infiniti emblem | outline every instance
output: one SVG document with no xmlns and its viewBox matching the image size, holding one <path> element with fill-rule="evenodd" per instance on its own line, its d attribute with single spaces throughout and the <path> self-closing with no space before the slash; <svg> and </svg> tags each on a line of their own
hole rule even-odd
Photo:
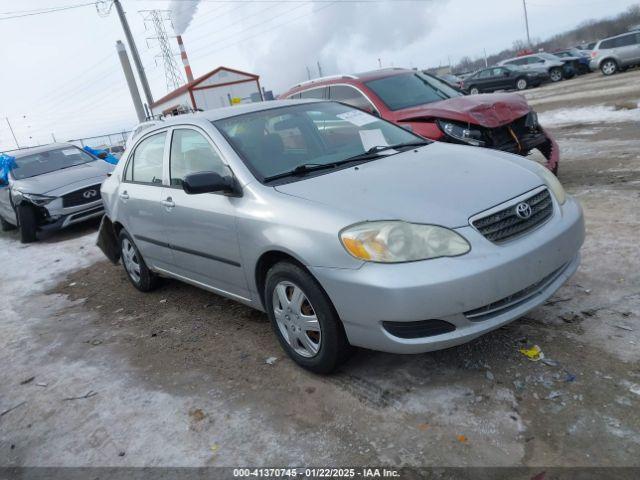
<svg viewBox="0 0 640 480">
<path fill-rule="evenodd" d="M 515 211 L 517 216 L 522 219 L 528 219 L 532 214 L 532 210 L 529 204 L 525 202 L 522 202 L 516 206 Z"/>
<path fill-rule="evenodd" d="M 85 192 L 82 194 L 84 198 L 89 199 L 94 197 L 97 196 L 98 192 L 94 189 L 93 189 L 85 191 Z"/>
</svg>

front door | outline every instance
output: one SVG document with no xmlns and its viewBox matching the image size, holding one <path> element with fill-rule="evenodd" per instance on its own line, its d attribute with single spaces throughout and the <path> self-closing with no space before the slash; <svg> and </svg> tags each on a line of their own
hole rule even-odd
<svg viewBox="0 0 640 480">
<path fill-rule="evenodd" d="M 212 171 L 222 175 L 231 175 L 230 170 L 224 163 L 219 152 L 205 133 L 198 129 L 189 127 L 175 127 L 172 132 L 169 163 L 170 186 L 163 188 L 162 199 L 162 207 L 164 211 L 164 223 L 175 263 L 172 271 L 176 274 L 239 297 L 250 298 L 241 262 L 240 251 L 238 243 L 235 204 L 239 199 L 216 193 L 209 193 L 190 195 L 183 190 L 182 183 L 186 175 L 197 172 Z"/>
<path fill-rule="evenodd" d="M 118 208 L 122 214 L 120 217 L 128 233 L 133 236 L 135 243 L 148 266 L 154 266 L 165 268 L 172 264 L 172 253 L 166 241 L 166 232 L 163 222 L 163 211 L 161 206 L 162 194 L 163 163 L 167 131 L 151 135 L 139 142 L 128 161 L 118 193 Z"/>
</svg>

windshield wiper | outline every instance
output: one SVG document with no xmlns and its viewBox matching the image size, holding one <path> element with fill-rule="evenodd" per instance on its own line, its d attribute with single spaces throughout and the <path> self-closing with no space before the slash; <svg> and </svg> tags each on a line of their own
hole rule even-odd
<svg viewBox="0 0 640 480">
<path fill-rule="evenodd" d="M 293 169 L 282 173 L 269 176 L 264 178 L 264 181 L 271 181 L 291 176 L 300 175 L 320 170 L 335 168 L 345 164 L 362 160 L 374 159 L 379 157 L 379 153 L 389 150 L 422 146 L 432 143 L 425 140 L 421 141 L 408 143 L 402 143 L 394 145 L 376 146 L 369 148 L 366 152 L 338 161 L 324 164 L 308 163 L 302 164 L 297 166 Z"/>
</svg>

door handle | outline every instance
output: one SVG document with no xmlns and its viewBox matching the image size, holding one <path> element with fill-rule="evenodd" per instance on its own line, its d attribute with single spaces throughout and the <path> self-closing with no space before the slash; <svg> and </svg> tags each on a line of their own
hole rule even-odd
<svg viewBox="0 0 640 480">
<path fill-rule="evenodd" d="M 128 191 L 125 191 L 121 193 L 120 196 L 121 199 L 126 200 L 130 198 L 127 192 Z"/>
<path fill-rule="evenodd" d="M 168 198 L 162 201 L 161 202 L 162 205 L 167 208 L 171 208 L 175 207 L 175 204 L 170 196 Z"/>
</svg>

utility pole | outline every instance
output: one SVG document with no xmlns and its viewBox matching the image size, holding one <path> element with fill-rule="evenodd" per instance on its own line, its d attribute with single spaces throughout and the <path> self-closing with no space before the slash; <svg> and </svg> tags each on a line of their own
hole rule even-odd
<svg viewBox="0 0 640 480">
<path fill-rule="evenodd" d="M 9 121 L 8 117 L 5 117 L 6 121 L 8 125 L 12 135 L 15 143 L 18 149 L 20 149 L 21 148 L 18 142 L 12 127 Z"/>
<path fill-rule="evenodd" d="M 524 15 L 526 28 L 528 46 L 531 47 L 530 31 L 529 28 L 528 15 L 526 1 L 527 0 L 523 0 Z"/>
<path fill-rule="evenodd" d="M 126 18 L 125 13 L 119 0 L 113 0 L 115 6 L 123 28 L 138 74 L 145 96 L 147 103 L 150 109 L 153 102 L 153 98 L 143 66 L 134 40 Z"/>
<path fill-rule="evenodd" d="M 322 68 L 320 63 L 318 60 L 317 64 L 319 76 L 321 78 L 323 77 Z"/>
<path fill-rule="evenodd" d="M 139 123 L 145 120 L 145 114 L 142 103 L 129 60 L 124 44 L 119 39 L 116 44 L 116 48 L 127 83 L 134 106 Z"/>
<path fill-rule="evenodd" d="M 306 66 L 307 76 L 308 76 L 308 80 L 311 80 L 311 74 L 310 70 L 308 66 Z"/>
<path fill-rule="evenodd" d="M 55 143 L 57 142 L 55 136 L 53 132 L 52 131 L 51 136 L 54 144 Z"/>
<path fill-rule="evenodd" d="M 486 50 L 486 48 L 483 49 L 484 53 L 485 67 L 486 68 L 488 68 L 488 60 Z"/>
</svg>

